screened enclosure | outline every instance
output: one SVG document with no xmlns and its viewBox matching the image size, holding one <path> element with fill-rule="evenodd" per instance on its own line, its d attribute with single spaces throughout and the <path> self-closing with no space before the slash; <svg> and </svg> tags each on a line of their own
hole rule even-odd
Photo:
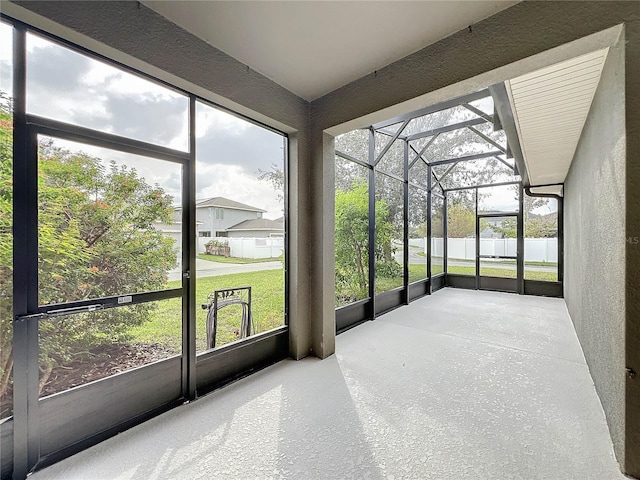
<svg viewBox="0 0 640 480">
<path fill-rule="evenodd" d="M 339 331 L 446 286 L 554 296 L 562 296 L 562 227 L 562 196 L 533 195 L 523 188 L 514 151 L 520 152 L 517 136 L 508 136 L 502 122 L 513 121 L 507 112 L 499 112 L 501 90 L 494 87 L 340 135 L 335 140 L 335 186 L 336 324 Z"/>
</svg>

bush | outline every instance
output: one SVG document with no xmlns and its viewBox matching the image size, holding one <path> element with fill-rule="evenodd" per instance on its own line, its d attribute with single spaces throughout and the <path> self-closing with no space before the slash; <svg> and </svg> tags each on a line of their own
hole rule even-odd
<svg viewBox="0 0 640 480">
<path fill-rule="evenodd" d="M 41 142 L 39 150 L 38 187 L 39 210 L 38 215 L 38 303 L 44 305 L 156 290 L 165 288 L 168 271 L 176 265 L 176 256 L 173 240 L 154 228 L 157 221 L 168 223 L 172 212 L 172 199 L 159 186 L 151 186 L 131 168 L 110 163 L 107 167 L 99 158 L 59 148 L 50 142 Z M 43 385 L 52 369 L 98 346 L 128 340 L 130 328 L 150 320 L 153 303 L 66 316 L 40 322 L 40 365 Z M 0 227 L 11 221 L 13 207 L 11 199 L 12 157 L 12 138 L 10 116 L 5 107 L 0 118 L 1 147 L 0 152 Z M 6 380 L 12 360 L 11 325 L 12 311 L 11 302 L 2 302 L 0 341 L 2 378 L 0 395 L 10 386 Z M 11 238 L 9 234 L 0 236 L 0 278 L 12 278 Z M 10 281 L 0 284 L 0 297 L 10 296 Z"/>
</svg>

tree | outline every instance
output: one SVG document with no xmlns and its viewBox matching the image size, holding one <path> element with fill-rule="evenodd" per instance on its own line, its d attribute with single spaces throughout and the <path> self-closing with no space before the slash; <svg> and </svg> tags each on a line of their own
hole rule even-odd
<svg viewBox="0 0 640 480">
<path fill-rule="evenodd" d="M 474 236 L 476 229 L 475 227 L 476 219 L 475 213 L 464 205 L 459 203 L 448 205 L 447 214 L 447 234 L 448 238 L 464 238 Z"/>
<path fill-rule="evenodd" d="M 557 237 L 558 228 L 557 221 L 557 215 L 552 213 L 553 214 L 535 216 L 529 215 L 525 220 L 525 237 L 530 238 L 548 238 Z"/>
<path fill-rule="evenodd" d="M 535 214 L 534 210 L 547 207 L 550 201 L 548 198 L 540 197 L 532 197 L 525 194 L 523 200 L 524 236 L 527 238 L 544 238 L 557 236 L 557 214 L 553 213 L 542 215 Z M 489 225 L 489 227 L 503 238 L 517 238 L 517 222 L 515 218 L 509 217 L 497 225 Z M 514 186 L 517 195 L 518 186 Z"/>
<path fill-rule="evenodd" d="M 368 210 L 368 196 L 366 184 L 360 183 L 350 190 L 345 191 L 341 190 L 336 190 L 335 211 L 335 243 L 336 295 L 346 292 L 356 298 L 362 298 L 367 295 L 368 273 L 368 227 L 369 223 Z"/>
<path fill-rule="evenodd" d="M 538 210 L 551 207 L 555 201 L 551 199 L 543 197 L 532 197 L 524 194 L 524 235 L 528 238 L 543 238 L 556 237 L 558 229 L 557 221 L 558 223 L 557 211 L 545 215 L 535 214 L 533 210 Z"/>
<path fill-rule="evenodd" d="M 111 163 L 107 167 L 99 158 L 59 148 L 51 141 L 43 141 L 39 147 L 38 192 L 39 205 L 38 222 L 39 304 L 43 305 L 163 289 L 166 284 L 168 271 L 176 265 L 176 256 L 173 241 L 154 228 L 156 222 L 170 222 L 172 199 L 158 186 L 151 186 L 132 168 Z M 52 369 L 90 351 L 96 346 L 127 341 L 131 328 L 149 320 L 154 304 L 140 304 L 132 306 L 66 316 L 40 321 L 40 350 L 41 388 L 45 383 Z M 0 165 L 0 229 L 11 224 L 12 211 L 11 188 L 12 137 L 10 117 L 6 108 L 2 110 Z M 10 334 L 12 312 L 3 301 L 2 322 L 2 394 L 7 387 L 9 370 L 12 360 Z M 11 278 L 12 266 L 10 236 L 4 234 L 0 239 L 0 270 L 2 278 Z M 11 297 L 11 291 L 6 281 L 0 285 L 0 295 Z"/>
<path fill-rule="evenodd" d="M 508 217 L 495 224 L 488 224 L 489 228 L 500 235 L 500 238 L 517 238 L 517 217 Z"/>
<path fill-rule="evenodd" d="M 281 169 L 274 163 L 268 171 L 264 171 L 258 168 L 258 179 L 261 180 L 268 181 L 272 186 L 276 193 L 278 201 L 282 202 L 284 199 L 284 192 L 285 184 L 284 171 Z"/>
<path fill-rule="evenodd" d="M 13 239 L 12 232 L 12 212 L 13 198 L 12 175 L 12 121 L 10 113 L 11 107 L 3 94 L 0 100 L 0 398 L 10 386 L 13 362 L 12 349 L 13 285 L 12 270 Z"/>
<path fill-rule="evenodd" d="M 369 229 L 368 188 L 364 182 L 357 180 L 351 188 L 344 190 L 340 189 L 336 190 L 335 217 L 336 296 L 338 303 L 345 303 L 366 297 L 368 293 L 368 264 L 369 250 L 368 233 Z M 399 273 L 400 268 L 393 258 L 389 258 L 387 253 L 390 249 L 393 236 L 393 225 L 388 220 L 389 213 L 387 204 L 383 199 L 375 202 L 376 218 L 375 246 L 376 272 L 377 277 L 393 276 Z"/>
</svg>

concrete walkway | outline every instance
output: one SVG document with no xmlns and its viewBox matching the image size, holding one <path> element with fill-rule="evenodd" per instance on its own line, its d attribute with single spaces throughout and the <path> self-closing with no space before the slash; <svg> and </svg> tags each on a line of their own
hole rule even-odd
<svg viewBox="0 0 640 480">
<path fill-rule="evenodd" d="M 214 262 L 197 258 L 196 261 L 196 277 L 198 278 L 238 273 L 243 273 L 267 270 L 282 269 L 283 267 L 282 262 L 276 261 L 241 264 Z M 181 276 L 181 270 L 171 270 L 168 275 L 168 281 L 180 280 Z"/>
<path fill-rule="evenodd" d="M 498 293 L 446 289 L 348 331 L 337 337 L 337 354 L 325 360 L 285 361 L 154 419 L 33 475 L 30 479 L 268 479 L 472 479 L 612 480 L 625 478 L 618 470 L 604 416 L 563 300 Z"/>
</svg>

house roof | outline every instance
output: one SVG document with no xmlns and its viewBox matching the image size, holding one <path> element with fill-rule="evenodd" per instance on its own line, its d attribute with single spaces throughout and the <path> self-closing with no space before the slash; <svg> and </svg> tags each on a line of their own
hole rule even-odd
<svg viewBox="0 0 640 480">
<path fill-rule="evenodd" d="M 213 197 L 208 199 L 197 201 L 196 208 L 215 207 L 248 211 L 261 212 L 267 212 L 265 210 L 245 204 L 223 197 Z"/>
<path fill-rule="evenodd" d="M 557 222 L 558 218 L 558 213 L 559 212 L 556 211 L 541 215 L 535 214 L 530 214 L 531 219 L 532 218 L 540 218 L 553 222 Z"/>
<path fill-rule="evenodd" d="M 229 230 L 238 231 L 249 230 L 260 230 L 279 231 L 283 231 L 283 223 L 269 219 L 252 219 L 248 220 L 245 220 L 235 225 L 226 229 Z"/>
</svg>

